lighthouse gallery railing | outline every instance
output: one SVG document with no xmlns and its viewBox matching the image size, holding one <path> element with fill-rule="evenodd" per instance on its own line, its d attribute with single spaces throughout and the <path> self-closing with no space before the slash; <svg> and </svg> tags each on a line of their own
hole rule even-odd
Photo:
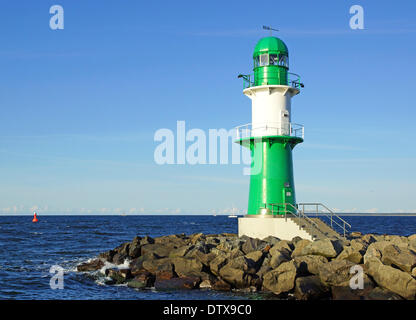
<svg viewBox="0 0 416 320">
<path fill-rule="evenodd" d="M 242 125 L 235 128 L 236 132 L 236 139 L 242 139 L 259 136 L 275 135 L 296 137 L 304 139 L 304 126 L 296 123 L 291 123 L 280 125 L 261 124 L 257 124 L 253 127 L 252 123 Z"/>
</svg>

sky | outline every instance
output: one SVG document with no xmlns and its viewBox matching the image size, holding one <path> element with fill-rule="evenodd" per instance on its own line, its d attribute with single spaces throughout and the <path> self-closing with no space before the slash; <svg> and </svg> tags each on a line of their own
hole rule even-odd
<svg viewBox="0 0 416 320">
<path fill-rule="evenodd" d="M 319 1 L 299 0 L 290 4 L 286 1 L 151 1 L 31 0 L 11 1 L 0 0 L 0 214 L 30 214 L 35 210 L 40 214 L 215 214 L 243 213 L 247 209 L 249 177 L 242 174 L 246 164 L 157 164 L 154 159 L 155 148 L 161 143 L 154 140 L 155 131 L 165 128 L 176 131 L 177 121 L 185 121 L 186 130 L 230 129 L 251 122 L 251 101 L 242 93 L 243 85 L 237 74 L 252 72 L 252 55 L 256 42 L 268 34 L 261 26 L 269 25 L 280 30 L 274 34 L 288 44 L 290 59 L 290 71 L 300 74 L 305 87 L 292 101 L 292 121 L 305 125 L 305 141 L 293 150 L 296 196 L 298 202 L 321 202 L 340 212 L 411 212 L 416 213 L 415 83 L 416 1 L 344 0 Z M 51 30 L 49 8 L 60 4 L 64 10 L 64 30 Z M 364 10 L 364 30 L 350 29 L 351 5 L 361 5 Z"/>
</svg>

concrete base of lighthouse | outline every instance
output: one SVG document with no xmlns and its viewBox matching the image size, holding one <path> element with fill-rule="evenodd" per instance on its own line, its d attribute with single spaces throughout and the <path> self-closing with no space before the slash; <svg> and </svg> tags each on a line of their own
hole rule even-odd
<svg viewBox="0 0 416 320">
<path fill-rule="evenodd" d="M 244 235 L 254 238 L 264 239 L 269 236 L 273 236 L 278 238 L 282 240 L 291 240 L 297 236 L 309 240 L 313 240 L 312 236 L 304 230 L 299 228 L 299 226 L 293 221 L 290 218 L 286 219 L 283 217 L 269 216 L 271 217 L 265 217 L 261 215 L 255 216 L 254 215 L 251 217 L 244 217 L 238 219 L 238 236 L 240 237 Z"/>
</svg>

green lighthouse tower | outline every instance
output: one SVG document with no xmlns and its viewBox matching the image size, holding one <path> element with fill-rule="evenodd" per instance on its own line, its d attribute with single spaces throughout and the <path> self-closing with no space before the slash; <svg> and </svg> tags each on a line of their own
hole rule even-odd
<svg viewBox="0 0 416 320">
<path fill-rule="evenodd" d="M 254 75 L 239 75 L 244 81 L 244 94 L 252 100 L 252 123 L 237 128 L 237 142 L 246 147 L 250 148 L 252 159 L 247 217 L 276 217 L 284 215 L 289 211 L 296 211 L 296 202 L 293 169 L 292 151 L 297 144 L 303 142 L 304 131 L 303 126 L 291 122 L 291 98 L 299 93 L 303 86 L 298 75 L 289 72 L 289 50 L 283 41 L 276 37 L 271 36 L 260 39 L 255 47 L 253 55 Z"/>
</svg>

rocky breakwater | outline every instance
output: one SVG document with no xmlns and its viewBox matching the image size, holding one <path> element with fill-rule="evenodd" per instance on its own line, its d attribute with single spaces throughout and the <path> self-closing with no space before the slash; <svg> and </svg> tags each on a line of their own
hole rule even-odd
<svg viewBox="0 0 416 320">
<path fill-rule="evenodd" d="M 381 235 L 352 233 L 347 240 L 328 239 L 312 241 L 296 238 L 289 241 L 271 237 L 261 240 L 233 234 L 206 235 L 202 234 L 164 236 L 155 238 L 147 237 L 136 237 L 130 242 L 125 243 L 114 249 L 101 254 L 96 258 L 77 266 L 78 271 L 101 273 L 109 284 L 127 283 L 129 287 L 140 289 L 153 287 L 157 290 L 206 289 L 225 291 L 236 290 L 252 292 L 259 291 L 271 292 L 283 299 L 289 298 L 302 300 L 321 299 L 357 299 L 361 300 L 416 299 L 416 234 L 408 237 L 389 235 Z M 352 276 L 362 277 L 353 281 L 359 285 L 360 281 L 363 285 L 362 289 L 352 289 L 350 285 Z M 357 271 L 364 271 L 358 275 Z"/>
</svg>

